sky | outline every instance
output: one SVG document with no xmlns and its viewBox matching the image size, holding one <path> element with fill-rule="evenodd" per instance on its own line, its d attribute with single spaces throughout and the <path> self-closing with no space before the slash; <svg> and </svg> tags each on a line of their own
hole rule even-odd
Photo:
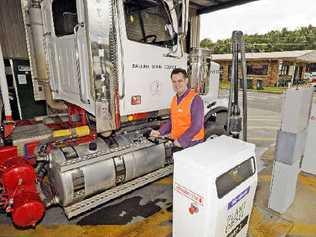
<svg viewBox="0 0 316 237">
<path fill-rule="evenodd" d="M 233 30 L 242 30 L 244 34 L 266 33 L 272 30 L 279 30 L 285 27 L 290 30 L 293 30 L 301 26 L 307 26 L 310 24 L 316 27 L 316 0 L 258 0 L 260 1 L 251 2 L 246 4 L 212 12 L 201 16 L 201 39 L 208 38 L 214 41 L 221 39 L 230 38 Z"/>
</svg>

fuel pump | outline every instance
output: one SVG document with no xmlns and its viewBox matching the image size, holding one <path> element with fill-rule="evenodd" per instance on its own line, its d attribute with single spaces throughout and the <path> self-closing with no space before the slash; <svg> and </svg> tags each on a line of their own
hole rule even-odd
<svg viewBox="0 0 316 237">
<path fill-rule="evenodd" d="M 232 59 L 231 76 L 231 80 L 229 94 L 228 110 L 227 125 L 227 134 L 231 135 L 235 138 L 239 138 L 241 130 L 243 134 L 242 140 L 247 141 L 247 86 L 246 69 L 245 48 L 245 44 L 243 38 L 243 33 L 240 31 L 233 31 L 232 36 Z M 242 115 L 239 105 L 239 100 L 238 96 L 239 88 L 238 81 L 240 68 L 241 70 L 241 81 L 244 83 L 241 83 L 242 91 L 242 102 L 243 100 L 242 109 Z M 240 63 L 241 67 L 238 67 Z"/>
<path fill-rule="evenodd" d="M 175 153 L 174 154 L 174 173 L 173 196 L 173 237 L 189 237 L 193 236 L 206 237 L 212 236 L 221 237 L 246 237 L 257 183 L 257 173 L 255 155 L 255 145 L 223 135 Z"/>
</svg>

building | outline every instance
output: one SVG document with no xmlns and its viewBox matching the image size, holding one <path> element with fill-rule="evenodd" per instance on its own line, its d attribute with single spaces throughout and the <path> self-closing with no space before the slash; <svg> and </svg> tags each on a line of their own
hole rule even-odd
<svg viewBox="0 0 316 237">
<path fill-rule="evenodd" d="M 296 84 L 302 82 L 305 78 L 306 72 L 310 72 L 315 68 L 316 58 L 316 50 L 303 50 L 301 51 L 286 51 L 278 52 L 256 53 L 246 53 L 247 67 L 247 77 L 249 80 L 250 85 L 255 85 L 258 81 L 262 81 L 264 86 L 286 86 L 288 82 Z M 231 54 L 214 54 L 212 57 L 214 61 L 221 65 L 221 79 L 224 81 L 230 81 L 232 56 Z"/>
</svg>

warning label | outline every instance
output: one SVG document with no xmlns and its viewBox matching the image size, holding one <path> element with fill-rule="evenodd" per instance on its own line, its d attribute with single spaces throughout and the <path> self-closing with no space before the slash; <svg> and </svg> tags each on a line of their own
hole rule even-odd
<svg viewBox="0 0 316 237">
<path fill-rule="evenodd" d="M 200 196 L 202 195 L 196 194 L 196 193 L 181 185 L 177 183 L 175 183 L 175 191 L 181 195 L 186 197 L 193 201 L 197 204 L 201 206 L 204 206 L 204 197 Z"/>
</svg>

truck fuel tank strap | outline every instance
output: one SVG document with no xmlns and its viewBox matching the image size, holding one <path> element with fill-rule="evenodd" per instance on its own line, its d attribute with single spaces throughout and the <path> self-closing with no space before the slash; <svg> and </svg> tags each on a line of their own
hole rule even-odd
<svg viewBox="0 0 316 237">
<path fill-rule="evenodd" d="M 60 149 L 64 155 L 65 159 L 67 160 L 71 160 L 79 157 L 77 152 L 73 146 L 66 146 L 68 147 L 64 147 L 60 148 Z"/>
<path fill-rule="evenodd" d="M 124 182 L 126 177 L 126 169 L 125 165 L 124 158 L 123 156 L 120 156 L 113 158 L 115 168 L 116 180 L 116 184 L 119 184 Z"/>
<path fill-rule="evenodd" d="M 83 197 L 85 193 L 85 179 L 83 171 L 80 169 L 78 169 L 71 173 L 71 174 L 73 186 L 73 198 L 76 199 Z"/>
</svg>

